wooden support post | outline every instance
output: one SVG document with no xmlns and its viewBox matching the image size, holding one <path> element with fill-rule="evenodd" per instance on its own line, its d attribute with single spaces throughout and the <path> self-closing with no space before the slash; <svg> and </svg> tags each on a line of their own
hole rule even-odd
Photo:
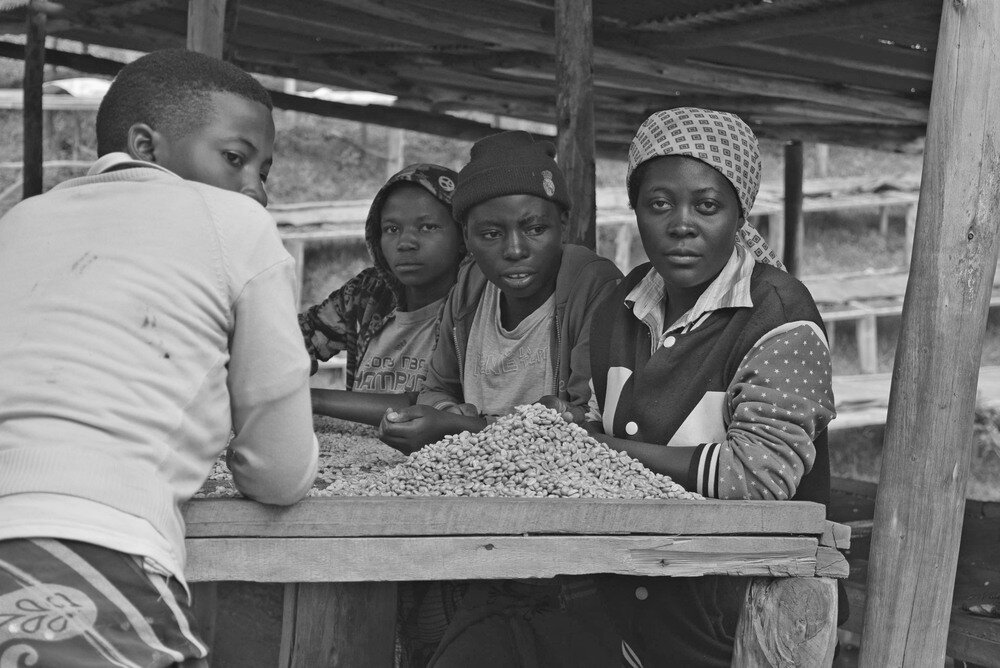
<svg viewBox="0 0 1000 668">
<path fill-rule="evenodd" d="M 210 656 L 214 643 L 218 605 L 217 582 L 196 582 L 189 584 L 192 595 L 192 611 L 198 625 L 195 631 L 209 649 Z"/>
<path fill-rule="evenodd" d="M 188 0 L 187 49 L 221 59 L 223 55 L 225 38 L 226 0 Z"/>
<path fill-rule="evenodd" d="M 620 225 L 616 234 L 615 243 L 615 263 L 622 272 L 627 274 L 632 267 L 631 262 L 631 252 L 632 242 L 637 229 L 632 223 L 625 223 Z"/>
<path fill-rule="evenodd" d="M 43 132 L 44 123 L 42 102 L 45 59 L 45 43 L 47 27 L 47 16 L 44 10 L 45 1 L 33 0 L 28 5 L 26 23 L 26 38 L 24 54 L 23 103 L 23 197 L 27 198 L 41 193 L 43 189 L 44 137 Z"/>
<path fill-rule="evenodd" d="M 1000 3 L 990 0 L 945 0 L 939 35 L 914 246 L 890 396 L 870 555 L 860 667 L 865 668 L 911 665 L 943 665 L 949 625 L 972 444 L 972 420 L 987 313 L 997 261 L 1000 218 L 1000 108 L 995 102 L 1000 96 Z"/>
<path fill-rule="evenodd" d="M 913 246 L 914 234 L 917 217 L 918 205 L 915 203 L 910 205 L 907 209 L 905 217 L 904 240 L 904 255 L 908 266 L 911 262 Z"/>
<path fill-rule="evenodd" d="M 816 151 L 816 175 L 821 178 L 829 177 L 829 144 L 819 143 L 815 145 Z"/>
<path fill-rule="evenodd" d="M 877 333 L 876 315 L 868 314 L 856 320 L 856 336 L 860 369 L 862 373 L 870 374 L 878 372 Z"/>
<path fill-rule="evenodd" d="M 387 131 L 387 143 L 386 154 L 387 158 L 386 167 L 386 179 L 400 171 L 404 166 L 404 160 L 405 140 L 404 131 L 396 128 L 389 128 Z"/>
<path fill-rule="evenodd" d="M 787 270 L 793 276 L 801 276 L 800 258 L 801 254 L 803 188 L 803 147 L 801 141 L 795 140 L 785 143 L 784 152 L 785 165 L 784 184 L 784 237 L 783 260 Z"/>
<path fill-rule="evenodd" d="M 785 239 L 785 230 L 784 217 L 783 213 L 777 212 L 773 213 L 767 215 L 768 225 L 768 243 L 774 253 L 779 257 L 784 257 Z"/>
<path fill-rule="evenodd" d="M 888 236 L 889 226 L 889 206 L 884 205 L 879 208 L 879 235 L 884 238 Z"/>
<path fill-rule="evenodd" d="M 356 582 L 352 583 L 303 583 L 286 585 L 279 660 L 279 668 L 350 668 L 364 666 L 392 666 L 394 662 L 397 584 L 393 582 Z"/>
<path fill-rule="evenodd" d="M 800 668 L 826 668 L 831 665 L 836 644 L 837 594 L 836 581 L 831 578 L 755 578 L 751 580 L 737 627 L 732 666 L 736 668 L 776 668 L 786 666 Z"/>
<path fill-rule="evenodd" d="M 592 0 L 555 0 L 555 37 L 557 92 L 557 119 L 558 162 L 566 178 L 572 208 L 567 241 L 596 249 L 596 187 L 593 88 L 593 49 Z"/>
</svg>

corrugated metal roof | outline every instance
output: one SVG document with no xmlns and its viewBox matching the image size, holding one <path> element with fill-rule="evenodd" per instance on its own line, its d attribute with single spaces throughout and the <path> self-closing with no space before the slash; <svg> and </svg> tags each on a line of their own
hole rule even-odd
<svg viewBox="0 0 1000 668">
<path fill-rule="evenodd" d="M 898 147 L 924 134 L 941 5 L 935 0 L 594 0 L 594 95 L 597 143 L 606 150 L 623 146 L 644 117 L 653 110 L 682 105 L 708 106 L 741 114 L 761 136 Z M 553 0 L 240 0 L 226 54 L 249 71 L 396 96 L 398 107 L 435 113 L 469 110 L 553 123 L 556 97 Z M 101 45 L 141 51 L 185 45 L 187 0 L 74 0 L 49 20 L 50 35 Z M 0 11 L 0 23 L 16 30 L 24 9 Z"/>
</svg>

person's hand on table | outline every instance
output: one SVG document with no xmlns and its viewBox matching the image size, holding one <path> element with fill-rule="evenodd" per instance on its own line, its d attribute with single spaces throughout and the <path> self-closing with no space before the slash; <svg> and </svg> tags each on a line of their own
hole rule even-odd
<svg viewBox="0 0 1000 668">
<path fill-rule="evenodd" d="M 479 432 L 485 427 L 487 421 L 477 416 L 469 416 L 438 410 L 429 406 L 417 404 L 397 411 L 387 410 L 379 425 L 379 438 L 388 445 L 406 454 L 411 454 L 425 445 L 438 441 L 447 435 L 466 431 Z"/>
<path fill-rule="evenodd" d="M 535 402 L 553 410 L 559 413 L 561 418 L 569 423 L 584 424 L 586 417 L 586 410 L 584 406 L 572 405 L 555 395 L 545 395 Z"/>
<path fill-rule="evenodd" d="M 471 403 L 461 403 L 459 404 L 455 404 L 442 409 L 444 412 L 471 417 L 479 417 L 479 411 L 477 406 Z"/>
</svg>

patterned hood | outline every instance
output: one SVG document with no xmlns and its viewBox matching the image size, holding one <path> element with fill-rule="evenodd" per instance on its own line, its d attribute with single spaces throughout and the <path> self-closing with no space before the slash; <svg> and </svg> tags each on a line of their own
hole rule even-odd
<svg viewBox="0 0 1000 668">
<path fill-rule="evenodd" d="M 452 211 L 452 198 L 458 174 L 453 170 L 434 164 L 421 163 L 407 166 L 397 173 L 390 177 L 374 197 L 365 225 L 365 238 L 367 247 L 375 267 L 380 275 L 393 289 L 401 301 L 401 286 L 393 274 L 381 250 L 380 244 L 381 234 L 381 210 L 389 194 L 401 183 L 411 183 L 421 186 Z"/>
</svg>

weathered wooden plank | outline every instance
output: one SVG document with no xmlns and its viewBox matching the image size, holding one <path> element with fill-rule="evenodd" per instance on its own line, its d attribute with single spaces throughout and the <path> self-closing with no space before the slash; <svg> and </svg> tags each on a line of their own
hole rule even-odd
<svg viewBox="0 0 1000 668">
<path fill-rule="evenodd" d="M 214 643 L 216 628 L 218 603 L 217 582 L 194 582 L 189 584 L 192 597 L 192 612 L 197 622 L 197 631 L 199 636 L 209 649 L 210 653 Z"/>
<path fill-rule="evenodd" d="M 832 547 L 820 546 L 817 551 L 816 575 L 820 577 L 847 578 L 850 574 L 850 567 L 844 555 L 837 549 Z"/>
<path fill-rule="evenodd" d="M 279 663 L 280 668 L 356 667 L 369 666 L 376 667 L 393 665 L 396 612 L 396 584 L 392 582 L 362 582 L 358 583 L 299 583 L 286 585 Z"/>
<path fill-rule="evenodd" d="M 940 665 L 944 660 L 972 445 L 972 420 L 986 318 L 997 260 L 1000 219 L 1000 107 L 994 102 L 1000 98 L 1000 3 L 983 0 L 948 1 L 943 6 L 913 255 L 892 382 L 868 576 L 868 594 L 860 666 L 871 668 L 893 665 Z"/>
<path fill-rule="evenodd" d="M 26 17 L 26 39 L 23 49 L 24 64 L 23 91 L 23 197 L 27 198 L 41 193 L 43 188 L 43 176 L 44 148 L 43 135 L 44 119 L 42 86 L 44 81 L 46 25 L 48 16 L 43 9 L 43 3 L 33 0 L 28 5 Z"/>
<path fill-rule="evenodd" d="M 819 539 L 820 546 L 832 547 L 841 550 L 846 550 L 850 548 L 852 535 L 852 525 L 828 521 L 825 524 L 824 534 Z"/>
<path fill-rule="evenodd" d="M 739 668 L 774 668 L 786 666 L 800 668 L 826 668 L 831 665 L 836 645 L 837 592 L 835 580 L 826 578 L 754 578 L 748 587 L 746 601 L 737 627 L 732 666 Z"/>
<path fill-rule="evenodd" d="M 583 245 L 591 249 L 596 249 L 596 213 L 595 132 L 593 65 L 593 25 L 591 0 L 555 0 L 555 44 L 557 89 L 556 120 L 559 164 L 566 178 L 572 209 L 566 241 Z"/>
<path fill-rule="evenodd" d="M 794 276 L 800 275 L 800 264 L 803 222 L 803 185 L 804 175 L 803 146 L 801 140 L 792 140 L 784 145 L 784 230 L 783 261 L 788 272 Z"/>
<path fill-rule="evenodd" d="M 825 510 L 820 504 L 795 501 L 693 501 L 601 499 L 524 499 L 411 497 L 331 497 L 305 500 L 291 507 L 268 506 L 242 499 L 200 499 L 189 502 L 184 509 L 188 538 L 239 536 L 310 537 L 419 536 L 519 534 L 717 534 L 823 535 L 825 528 Z"/>
<path fill-rule="evenodd" d="M 222 59 L 224 47 L 224 28 L 227 0 L 188 0 L 187 49 Z"/>
<path fill-rule="evenodd" d="M 611 573 L 650 576 L 695 576 L 707 574 L 789 576 L 811 576 L 815 574 L 817 539 L 813 537 L 670 536 L 606 536 L 530 537 L 484 536 L 476 537 L 339 538 L 208 538 L 187 540 L 188 561 L 186 575 L 189 581 L 244 580 L 266 582 L 341 582 L 458 579 L 542 578 L 565 574 Z"/>
</svg>

